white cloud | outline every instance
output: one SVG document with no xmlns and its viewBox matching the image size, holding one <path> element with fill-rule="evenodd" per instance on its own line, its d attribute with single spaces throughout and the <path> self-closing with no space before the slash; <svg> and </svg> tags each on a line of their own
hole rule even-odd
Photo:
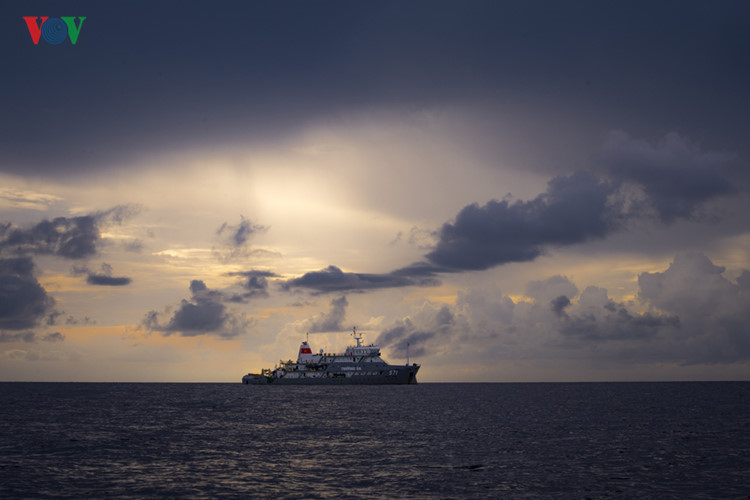
<svg viewBox="0 0 750 500">
<path fill-rule="evenodd" d="M 412 341 L 425 364 L 441 365 L 458 362 L 474 363 L 477 379 L 483 370 L 493 370 L 494 364 L 523 360 L 544 364 L 549 360 L 577 360 L 579 367 L 595 371 L 617 367 L 649 366 L 652 374 L 661 371 L 668 380 L 680 372 L 676 364 L 727 365 L 741 364 L 750 374 L 750 332 L 746 329 L 750 321 L 750 272 L 742 273 L 735 284 L 722 276 L 723 268 L 715 265 L 703 254 L 677 255 L 668 270 L 658 273 L 642 273 L 640 279 L 642 305 L 634 302 L 618 302 L 610 298 L 606 289 L 589 285 L 579 294 L 577 286 L 561 275 L 529 282 L 526 291 L 533 301 L 514 301 L 496 289 L 469 289 L 459 293 L 455 305 L 424 304 L 412 313 L 385 326 L 379 340 L 391 355 L 402 359 L 406 342 Z M 526 380 L 541 380 L 529 371 Z"/>
</svg>

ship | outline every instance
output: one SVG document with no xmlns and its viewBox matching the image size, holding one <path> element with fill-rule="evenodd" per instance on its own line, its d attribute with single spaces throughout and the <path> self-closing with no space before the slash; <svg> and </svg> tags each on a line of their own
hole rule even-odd
<svg viewBox="0 0 750 500">
<path fill-rule="evenodd" d="M 380 348 L 376 345 L 362 345 L 362 336 L 354 327 L 352 335 L 357 344 L 346 348 L 344 353 L 325 353 L 322 348 L 318 354 L 314 354 L 308 340 L 302 341 L 296 362 L 283 360 L 273 369 L 263 369 L 260 374 L 248 373 L 242 377 L 243 384 L 318 385 L 342 385 L 417 384 L 416 376 L 420 366 L 416 363 L 409 365 L 408 350 L 406 365 L 391 365 L 381 358 Z"/>
</svg>

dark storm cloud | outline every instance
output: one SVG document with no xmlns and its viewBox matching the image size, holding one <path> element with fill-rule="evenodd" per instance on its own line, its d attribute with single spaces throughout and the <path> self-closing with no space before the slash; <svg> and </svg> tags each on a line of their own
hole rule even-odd
<svg viewBox="0 0 750 500">
<path fill-rule="evenodd" d="M 34 266 L 31 257 L 20 257 L 7 259 L 0 258 L 0 330 L 22 330 L 35 327 L 52 312 L 54 301 L 39 283 L 33 273 Z"/>
<path fill-rule="evenodd" d="M 668 134 L 661 144 L 653 146 L 645 141 L 632 139 L 621 131 L 610 134 L 605 145 L 604 161 L 611 180 L 605 180 L 581 171 L 568 176 L 558 176 L 549 181 L 547 191 L 531 201 L 491 201 L 482 206 L 472 204 L 462 209 L 453 222 L 446 222 L 438 232 L 438 243 L 425 257 L 432 263 L 446 271 L 482 270 L 506 263 L 532 261 L 549 249 L 603 238 L 624 227 L 623 223 L 649 216 L 649 206 L 664 223 L 673 223 L 676 219 L 692 217 L 704 202 L 736 193 L 737 188 L 728 177 L 729 166 L 735 159 L 734 154 L 699 151 L 678 134 Z M 633 186 L 643 194 L 633 196 Z"/>
<path fill-rule="evenodd" d="M 191 300 L 183 299 L 166 324 L 160 322 L 160 313 L 156 311 L 149 311 L 140 325 L 151 331 L 159 331 L 166 335 L 177 333 L 183 336 L 215 335 L 224 338 L 232 338 L 244 332 L 250 323 L 242 317 L 234 314 L 222 303 L 225 299 L 224 294 L 217 290 L 209 289 L 202 280 L 192 280 L 189 287 L 192 295 Z"/>
<path fill-rule="evenodd" d="M 605 144 L 605 159 L 609 173 L 616 178 L 631 182 L 641 187 L 646 196 L 646 202 L 654 208 L 659 218 L 666 223 L 672 222 L 676 219 L 690 217 L 702 203 L 718 197 L 735 193 L 738 189 L 728 178 L 729 168 L 736 156 L 722 152 L 702 152 L 677 133 L 669 133 L 658 145 L 653 145 L 643 140 L 636 140 L 620 130 L 610 133 Z"/>
<path fill-rule="evenodd" d="M 76 45 L 33 45 L 22 17 L 30 13 L 25 3 L 6 6 L 7 29 L 0 31 L 0 43 L 9 49 L 5 57 L 0 132 L 0 164 L 5 171 L 63 176 L 137 158 L 155 150 L 173 150 L 188 143 L 192 146 L 278 137 L 279 133 L 353 108 L 416 107 L 470 100 L 504 102 L 519 96 L 546 104 L 556 102 L 579 114 L 607 116 L 607 124 L 650 114 L 658 124 L 687 122 L 695 128 L 711 122 L 713 135 L 739 140 L 746 125 L 744 91 L 748 86 L 746 60 L 748 3 L 727 1 L 710 5 L 695 1 L 673 3 L 584 1 L 549 9 L 545 2 L 444 1 L 318 2 L 225 2 L 208 8 L 204 2 L 158 1 L 117 3 L 77 1 L 75 11 L 88 17 Z M 50 80 L 39 76 L 39 67 L 54 78 L 55 94 L 50 94 Z"/>
<path fill-rule="evenodd" d="M 327 332 L 334 332 L 343 331 L 347 329 L 343 322 L 346 316 L 346 310 L 348 302 L 345 296 L 330 300 L 330 310 L 312 319 L 307 327 L 310 333 Z"/>
<path fill-rule="evenodd" d="M 586 173 L 577 173 L 566 177 L 557 177 L 549 181 L 547 192 L 530 201 L 517 201 L 513 203 L 493 200 L 482 206 L 475 204 L 464 207 L 452 223 L 445 223 L 439 231 L 439 240 L 434 250 L 425 255 L 431 262 L 450 270 L 482 270 L 505 263 L 530 261 L 541 255 L 549 246 L 565 246 L 603 237 L 618 227 L 619 214 L 607 203 L 615 188 L 610 184 Z"/>
<path fill-rule="evenodd" d="M 303 288 L 311 290 L 315 293 L 331 293 L 349 291 L 358 291 L 411 286 L 430 286 L 439 283 L 425 267 L 418 266 L 406 268 L 385 274 L 358 273 L 344 272 L 339 268 L 332 265 L 323 270 L 309 272 L 300 277 L 291 279 L 282 283 L 282 289 L 287 290 L 298 288 Z"/>
</svg>

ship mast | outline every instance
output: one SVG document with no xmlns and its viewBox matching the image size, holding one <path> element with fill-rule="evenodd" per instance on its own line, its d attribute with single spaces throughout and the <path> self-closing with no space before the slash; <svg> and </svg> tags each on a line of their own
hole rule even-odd
<svg viewBox="0 0 750 500">
<path fill-rule="evenodd" d="M 356 327 L 357 326 L 353 327 L 353 331 L 352 335 L 353 337 L 356 341 L 356 347 L 361 347 L 361 345 L 362 335 L 357 336 Z"/>
</svg>

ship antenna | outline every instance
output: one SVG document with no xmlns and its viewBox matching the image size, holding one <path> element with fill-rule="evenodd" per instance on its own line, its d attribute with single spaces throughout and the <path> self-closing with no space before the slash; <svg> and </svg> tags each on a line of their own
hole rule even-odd
<svg viewBox="0 0 750 500">
<path fill-rule="evenodd" d="M 354 326 L 352 335 L 354 339 L 355 339 L 357 343 L 356 347 L 360 347 L 361 345 L 361 341 L 362 337 L 361 334 L 358 338 L 356 330 L 356 326 Z"/>
<path fill-rule="evenodd" d="M 407 341 L 406 357 L 407 362 L 406 364 L 408 367 L 409 363 L 409 347 L 410 343 L 408 342 Z"/>
</svg>

